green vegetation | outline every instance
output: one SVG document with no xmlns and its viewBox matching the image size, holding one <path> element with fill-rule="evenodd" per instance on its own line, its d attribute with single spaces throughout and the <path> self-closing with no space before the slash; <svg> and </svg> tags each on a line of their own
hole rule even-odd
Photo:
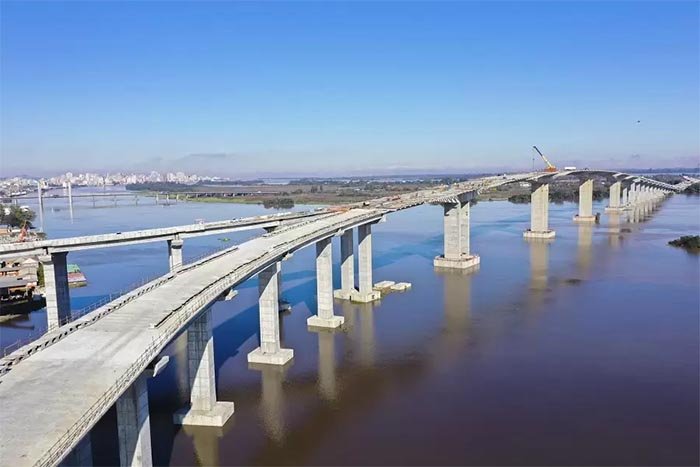
<svg viewBox="0 0 700 467">
<path fill-rule="evenodd" d="M 26 222 L 27 229 L 32 227 L 31 221 L 33 221 L 36 215 L 32 210 L 25 208 L 23 209 L 15 205 L 7 206 L 0 204 L 0 224 L 6 224 L 12 227 L 23 227 Z"/>
<path fill-rule="evenodd" d="M 550 188 L 549 198 L 550 202 L 560 204 L 564 202 L 578 202 L 579 196 L 577 189 L 566 189 L 569 187 L 560 187 L 556 186 Z M 528 193 L 520 193 L 508 197 L 508 201 L 518 204 L 526 204 L 531 202 L 531 195 Z M 594 189 L 592 195 L 593 201 L 605 199 L 607 196 L 606 190 Z"/>
<path fill-rule="evenodd" d="M 687 235 L 689 236 L 682 236 L 676 240 L 668 241 L 669 245 L 682 248 L 690 252 L 696 253 L 700 253 L 700 236 L 697 235 L 693 236 Z"/>
<path fill-rule="evenodd" d="M 194 186 L 171 182 L 148 182 L 144 183 L 138 183 L 128 184 L 125 186 L 126 190 L 133 191 L 141 191 L 164 192 L 182 192 L 193 191 L 193 187 Z"/>
<path fill-rule="evenodd" d="M 531 202 L 531 195 L 529 194 L 517 194 L 509 197 L 508 196 L 508 201 L 512 203 L 519 204 L 526 204 Z"/>
<path fill-rule="evenodd" d="M 700 195 L 700 184 L 696 183 L 696 184 L 691 185 L 685 189 L 682 193 L 692 195 Z"/>
<path fill-rule="evenodd" d="M 265 199 L 262 204 L 265 208 L 286 209 L 293 208 L 295 204 L 293 198 L 275 198 L 271 199 Z"/>
</svg>

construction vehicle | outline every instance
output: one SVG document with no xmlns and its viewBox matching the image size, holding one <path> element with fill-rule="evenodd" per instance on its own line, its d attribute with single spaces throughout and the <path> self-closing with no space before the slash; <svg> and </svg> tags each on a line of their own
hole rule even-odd
<svg viewBox="0 0 700 467">
<path fill-rule="evenodd" d="M 544 156 L 536 146 L 533 146 L 533 148 L 539 155 L 543 160 L 547 166 L 545 169 L 545 172 L 557 172 L 557 168 Z"/>
</svg>

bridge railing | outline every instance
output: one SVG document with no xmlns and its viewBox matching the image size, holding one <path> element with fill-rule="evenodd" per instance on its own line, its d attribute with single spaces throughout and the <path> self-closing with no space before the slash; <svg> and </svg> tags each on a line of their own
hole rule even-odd
<svg viewBox="0 0 700 467">
<path fill-rule="evenodd" d="M 67 316 L 45 329 L 42 328 L 8 345 L 3 347 L 1 354 L 4 357 L 24 346 L 29 344 L 69 323 L 75 321 L 91 312 L 104 306 L 131 292 L 135 291 L 160 278 L 166 278 L 162 275 L 153 275 L 136 281 L 121 289 L 115 292 L 111 292 L 98 300 L 80 309 L 71 312 L 70 316 Z M 116 308 L 124 304 L 117 304 Z"/>
<path fill-rule="evenodd" d="M 151 290 L 176 276 L 172 272 L 165 275 L 153 275 L 135 282 L 115 292 L 109 294 L 81 309 L 71 312 L 70 316 L 66 317 L 47 329 L 40 329 L 4 347 L 0 353 L 0 356 L 5 357 L 25 346 L 37 341 L 63 326 L 75 321 L 96 310 L 126 295 L 146 287 L 145 292 Z M 176 273 L 179 273 L 200 265 L 239 247 L 235 245 L 230 247 L 216 249 L 207 251 L 193 258 Z M 132 300 L 129 299 L 116 303 L 106 311 L 110 313 Z M 0 367 L 0 375 L 5 371 Z M 133 298 L 142 295 L 138 293 Z M 151 282 L 151 286 L 145 287 Z M 108 314 L 104 313 L 100 317 Z"/>
</svg>

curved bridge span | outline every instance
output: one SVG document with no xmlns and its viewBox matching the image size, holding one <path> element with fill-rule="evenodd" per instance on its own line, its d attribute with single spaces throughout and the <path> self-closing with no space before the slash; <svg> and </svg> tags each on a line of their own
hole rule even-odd
<svg viewBox="0 0 700 467">
<path fill-rule="evenodd" d="M 602 172 L 582 171 L 574 173 L 528 173 L 476 179 L 463 183 L 374 200 L 340 210 L 331 210 L 265 221 L 242 220 L 232 228 L 255 225 L 268 229 L 268 233 L 188 265 L 171 261 L 170 273 L 78 319 L 59 321 L 46 335 L 5 357 L 0 366 L 0 427 L 0 458 L 5 465 L 56 465 L 69 456 L 84 456 L 89 450 L 89 431 L 111 406 L 117 405 L 120 457 L 123 465 L 151 465 L 146 378 L 159 372 L 165 362 L 158 357 L 165 346 L 187 329 L 191 404 L 173 417 L 177 424 L 223 425 L 233 411 L 233 403 L 216 401 L 210 307 L 215 301 L 231 297 L 231 289 L 257 274 L 260 282 L 260 347 L 248 355 L 249 363 L 282 365 L 292 360 L 293 350 L 281 348 L 279 329 L 279 274 L 282 260 L 298 249 L 316 245 L 318 311 L 307 321 L 310 327 L 338 328 L 344 319 L 333 314 L 333 298 L 365 302 L 376 300 L 381 294 L 373 289 L 371 226 L 393 211 L 428 203 L 444 206 L 444 254 L 435 259 L 435 267 L 467 269 L 479 263 L 479 257 L 469 250 L 469 202 L 480 191 L 513 182 L 533 181 L 533 228 L 524 233 L 527 238 L 550 238 L 546 217 L 542 225 L 541 212 L 548 202 L 547 179 L 567 175 L 585 178 Z M 182 242 L 187 229 L 155 235 L 151 231 L 119 234 L 100 246 L 90 237 L 46 241 L 40 245 L 0 246 L 0 257 L 16 254 L 42 254 L 46 263 L 57 264 L 56 257 L 74 250 L 148 241 Z M 635 203 L 652 203 L 691 184 L 671 185 L 617 172 L 605 172 L 611 178 L 611 207 L 623 209 Z M 341 290 L 332 291 L 331 240 L 337 236 L 341 242 Z M 356 288 L 354 269 L 354 228 L 358 233 L 359 284 Z M 636 195 L 626 198 L 612 187 L 618 182 Z M 46 278 L 58 290 L 60 282 L 59 272 Z M 580 185 L 585 198 L 586 181 Z M 54 306 L 62 297 L 56 292 Z"/>
</svg>

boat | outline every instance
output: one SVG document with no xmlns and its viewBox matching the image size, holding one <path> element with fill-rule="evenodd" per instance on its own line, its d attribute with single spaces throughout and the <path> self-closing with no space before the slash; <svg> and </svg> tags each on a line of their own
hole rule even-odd
<svg viewBox="0 0 700 467">
<path fill-rule="evenodd" d="M 82 272 L 77 264 L 67 264 L 68 278 L 68 283 L 69 287 L 81 287 L 87 285 L 87 281 L 85 276 Z"/>
</svg>

